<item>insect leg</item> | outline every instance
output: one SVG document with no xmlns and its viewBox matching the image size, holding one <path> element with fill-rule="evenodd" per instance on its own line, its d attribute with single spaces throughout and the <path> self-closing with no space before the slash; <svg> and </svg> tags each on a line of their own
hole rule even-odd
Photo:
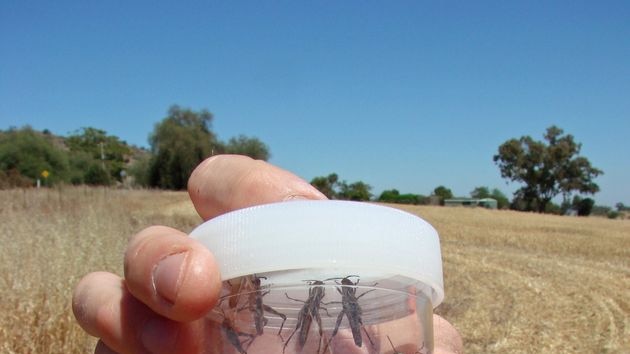
<svg viewBox="0 0 630 354">
<path fill-rule="evenodd" d="M 362 327 L 364 332 L 368 339 L 372 347 L 375 348 L 375 344 L 374 343 L 369 335 L 368 331 L 366 330 L 364 326 Z"/>
<path fill-rule="evenodd" d="M 333 331 L 331 334 L 329 339 L 326 344 L 324 348 L 323 353 L 326 353 L 326 351 L 330 344 L 332 340 L 337 333 L 345 312 L 342 310 L 339 314 Z"/>
<path fill-rule="evenodd" d="M 394 352 L 393 354 L 404 354 L 400 352 L 395 348 L 395 347 L 392 342 L 388 334 L 387 337 L 387 338 Z"/>
<path fill-rule="evenodd" d="M 255 338 L 255 336 L 248 333 L 238 331 L 231 327 L 227 323 L 223 323 L 223 328 L 225 332 L 225 336 L 235 349 L 241 354 L 247 354 L 246 350 L 243 348 L 243 344 L 247 344 L 251 345 L 251 344 Z M 248 337 L 248 339 L 243 342 L 240 341 L 239 337 Z"/>
<path fill-rule="evenodd" d="M 305 303 L 305 301 L 297 299 L 296 299 L 289 297 L 287 293 L 285 293 L 285 296 L 289 299 L 303 303 Z"/>
<path fill-rule="evenodd" d="M 267 305 L 263 305 L 263 309 L 268 312 L 272 313 L 282 318 L 283 320 L 279 330 L 278 334 L 280 334 L 287 319 L 286 315 L 283 314 L 277 311 L 271 307 Z M 267 320 L 265 318 L 265 325 Z"/>
<path fill-rule="evenodd" d="M 372 292 L 373 291 L 378 290 L 376 289 L 372 289 L 370 290 L 369 290 L 356 297 L 357 300 L 368 293 Z"/>
<path fill-rule="evenodd" d="M 302 312 L 303 311 L 301 311 L 298 316 L 298 317 L 295 329 L 293 331 L 285 342 L 284 346 L 283 347 L 283 354 L 284 354 L 285 351 L 287 346 L 291 339 L 300 328 L 303 324 L 304 316 Z M 283 339 L 280 333 L 279 333 L 281 340 Z"/>
<path fill-rule="evenodd" d="M 323 330 L 322 321 L 320 316 L 318 312 L 316 312 L 315 315 L 318 326 L 319 340 L 318 346 L 317 353 L 319 353 L 321 348 L 321 344 L 323 339 Z"/>
</svg>

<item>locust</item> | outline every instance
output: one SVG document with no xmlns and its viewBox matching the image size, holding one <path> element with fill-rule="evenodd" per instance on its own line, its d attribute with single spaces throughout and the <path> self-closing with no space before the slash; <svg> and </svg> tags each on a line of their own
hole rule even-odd
<svg viewBox="0 0 630 354">
<path fill-rule="evenodd" d="M 297 331 L 299 330 L 299 335 L 298 340 L 299 348 L 303 348 L 306 342 L 309 331 L 313 320 L 317 322 L 320 339 L 317 351 L 319 353 L 323 334 L 321 318 L 319 312 L 320 308 L 326 310 L 325 308 L 321 307 L 321 304 L 327 304 L 322 301 L 325 295 L 324 282 L 319 280 L 305 280 L 310 286 L 309 295 L 306 301 L 292 298 L 285 293 L 285 295 L 288 299 L 304 303 L 300 311 L 299 312 L 296 327 L 286 341 L 283 348 L 283 354 L 285 351 L 288 344 Z"/>
<path fill-rule="evenodd" d="M 331 278 L 325 280 L 341 279 L 341 289 L 337 286 L 337 290 L 342 296 L 342 309 L 339 314 L 333 331 L 324 349 L 324 352 L 338 331 L 344 315 L 346 316 L 352 333 L 354 342 L 358 347 L 362 347 L 363 341 L 361 333 L 362 328 L 373 348 L 374 344 L 367 331 L 363 326 L 362 315 L 362 309 L 357 300 L 375 289 L 369 290 L 358 296 L 356 294 L 357 289 L 356 287 L 360 280 L 358 275 L 349 275 L 343 278 Z M 356 277 L 358 278 L 356 282 L 351 282 L 350 277 Z"/>
<path fill-rule="evenodd" d="M 226 338 L 235 349 L 241 354 L 247 354 L 247 353 L 243 346 L 246 344 L 251 344 L 255 338 L 255 335 L 243 332 L 238 331 L 235 327 L 233 322 L 225 313 L 221 308 L 223 315 L 224 320 L 221 324 L 221 328 L 224 334 L 224 338 Z M 246 341 L 241 342 L 241 337 L 247 337 Z"/>
<path fill-rule="evenodd" d="M 257 335 L 262 335 L 264 327 L 269 320 L 264 316 L 264 312 L 268 312 L 277 315 L 283 319 L 278 335 L 282 332 L 283 327 L 287 317 L 283 314 L 277 311 L 271 307 L 263 303 L 263 297 L 269 293 L 269 290 L 262 292 L 263 288 L 261 285 L 261 279 L 268 279 L 265 277 L 259 277 L 254 274 L 251 278 L 252 291 L 248 294 L 248 304 L 239 310 L 240 311 L 244 309 L 249 309 L 253 314 Z"/>
</svg>

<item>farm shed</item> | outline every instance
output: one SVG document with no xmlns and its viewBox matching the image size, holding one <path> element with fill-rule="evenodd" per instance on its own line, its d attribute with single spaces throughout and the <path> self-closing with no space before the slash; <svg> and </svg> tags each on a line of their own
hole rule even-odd
<svg viewBox="0 0 630 354">
<path fill-rule="evenodd" d="M 484 207 L 490 209 L 497 209 L 498 204 L 496 199 L 490 198 L 474 199 L 476 198 L 455 198 L 451 199 L 444 199 L 444 206 L 457 206 L 478 207 L 476 206 Z"/>
</svg>

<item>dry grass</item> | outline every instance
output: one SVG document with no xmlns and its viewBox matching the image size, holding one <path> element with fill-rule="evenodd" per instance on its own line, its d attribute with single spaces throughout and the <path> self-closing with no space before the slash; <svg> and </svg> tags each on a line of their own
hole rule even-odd
<svg viewBox="0 0 630 354">
<path fill-rule="evenodd" d="M 476 209 L 425 207 L 402 207 L 430 221 L 441 233 L 447 298 L 438 311 L 454 323 L 463 334 L 467 353 L 630 353 L 630 221 L 598 218 L 573 218 Z M 94 340 L 85 335 L 74 322 L 70 308 L 70 295 L 73 286 L 84 273 L 96 270 L 107 270 L 120 274 L 122 255 L 128 237 L 148 225 L 163 224 L 189 231 L 200 221 L 184 193 L 78 188 L 60 190 L 28 190 L 0 191 L 0 288 L 1 294 L 0 353 L 84 353 L 92 351 Z"/>
<path fill-rule="evenodd" d="M 441 235 L 447 300 L 437 311 L 453 322 L 463 333 L 467 353 L 630 353 L 630 221 L 599 218 L 575 218 L 480 209 L 420 207 L 405 207 L 404 209 L 422 216 L 437 228 Z"/>
<path fill-rule="evenodd" d="M 157 223 L 171 226 L 190 231 L 200 220 L 190 205 L 182 204 L 186 197 L 184 193 L 138 191 L 125 191 L 92 188 L 68 188 L 60 190 L 22 190 L 0 191 L 0 294 L 2 298 L 0 305 L 0 353 L 88 353 L 93 351 L 94 343 L 75 323 L 70 306 L 72 288 L 85 273 L 100 269 L 122 274 L 122 256 L 128 237 L 146 226 Z"/>
</svg>

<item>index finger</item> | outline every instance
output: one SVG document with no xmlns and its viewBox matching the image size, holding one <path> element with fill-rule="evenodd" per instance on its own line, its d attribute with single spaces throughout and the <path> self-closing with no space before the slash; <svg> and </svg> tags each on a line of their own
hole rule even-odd
<svg viewBox="0 0 630 354">
<path fill-rule="evenodd" d="M 215 155 L 202 162 L 193 172 L 188 182 L 188 191 L 191 199 L 199 215 L 206 220 L 230 211 L 251 206 L 294 199 L 326 199 L 325 196 L 307 182 L 295 175 L 287 171 L 260 160 L 256 160 L 242 155 Z"/>
</svg>

